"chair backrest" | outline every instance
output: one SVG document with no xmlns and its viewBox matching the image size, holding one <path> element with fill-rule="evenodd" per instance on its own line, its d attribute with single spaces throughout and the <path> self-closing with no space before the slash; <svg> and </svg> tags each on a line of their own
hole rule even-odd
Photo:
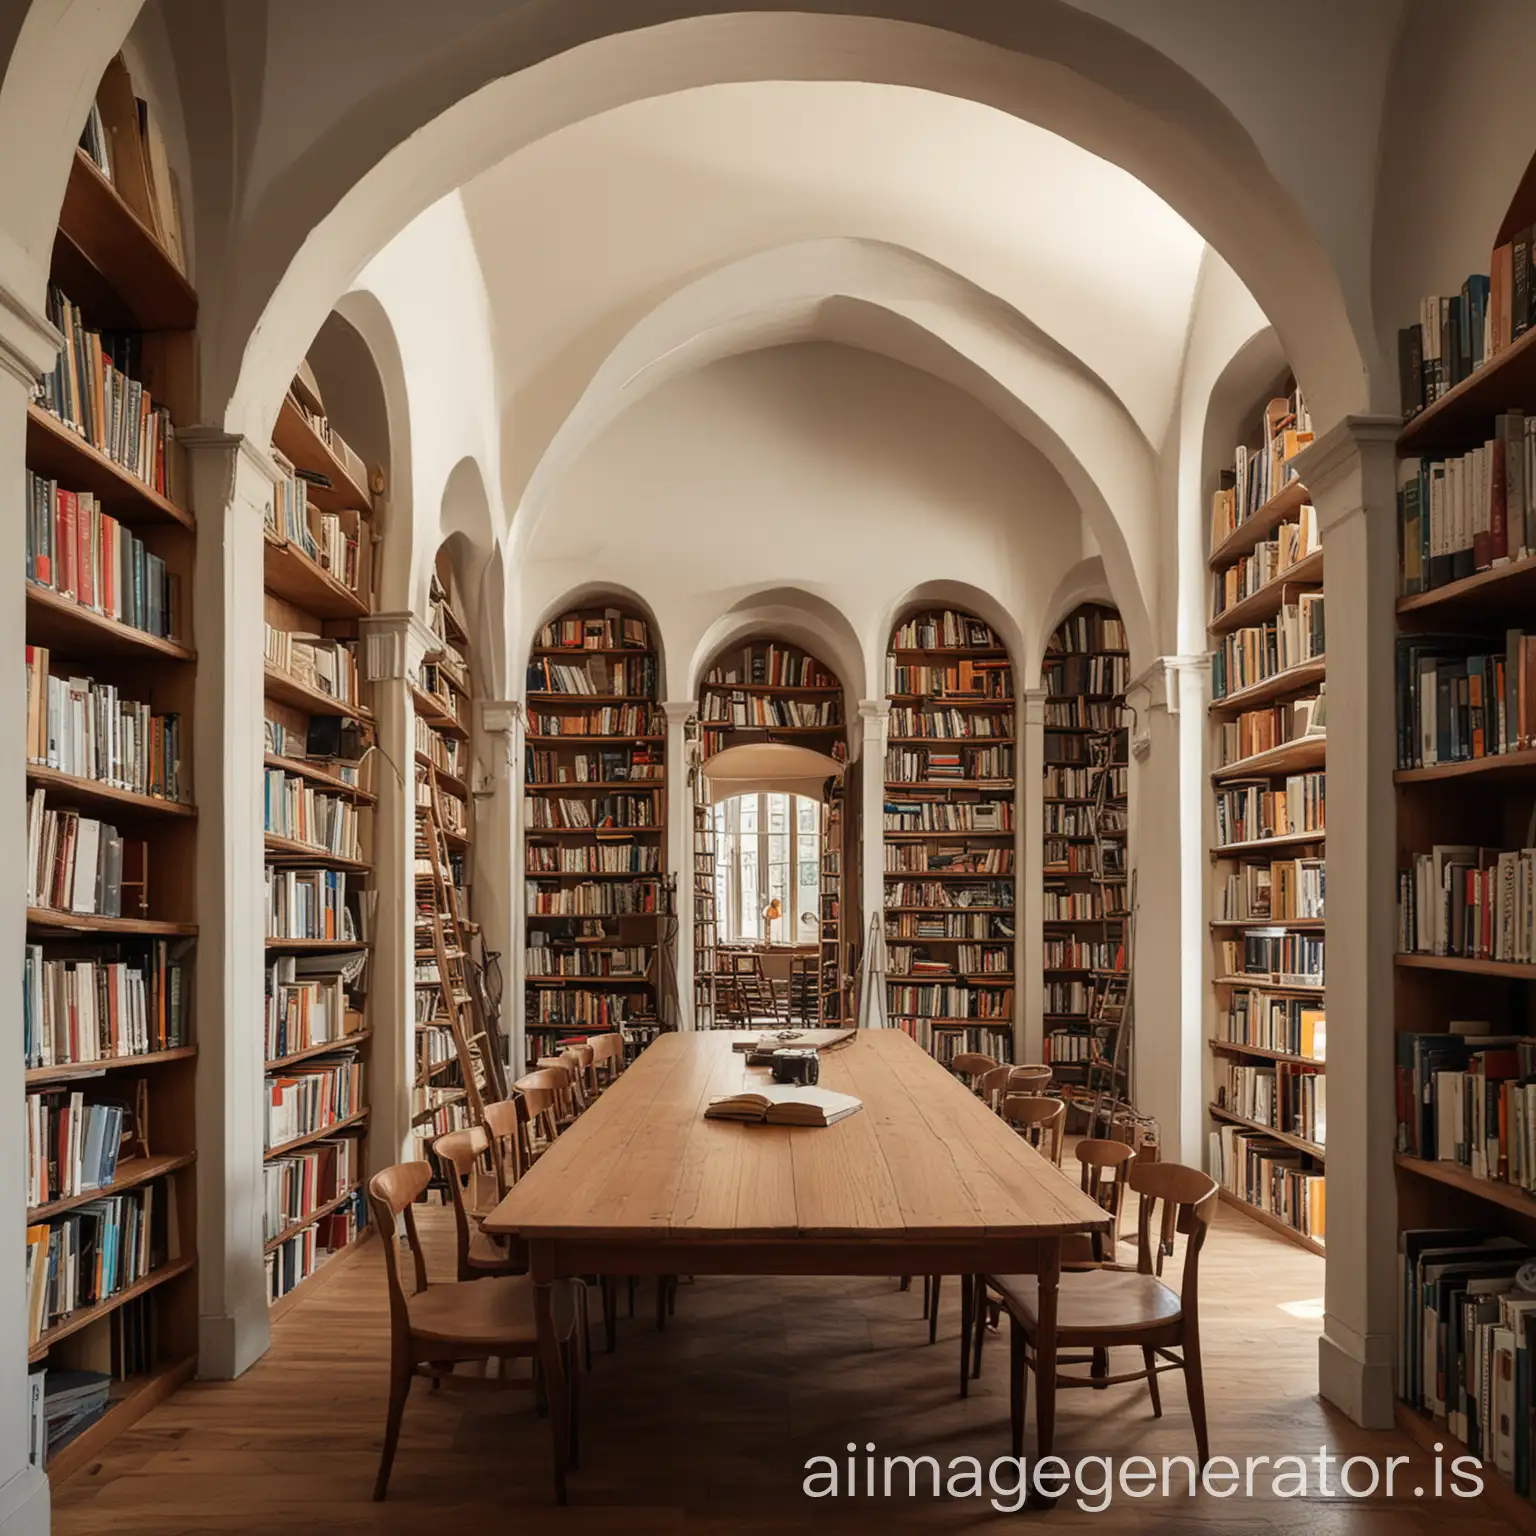
<svg viewBox="0 0 1536 1536">
<path fill-rule="evenodd" d="M 407 1240 L 413 1256 L 415 1284 L 411 1295 L 424 1290 L 428 1283 L 424 1256 L 414 1218 L 413 1204 L 425 1191 L 432 1179 L 432 1166 L 423 1160 L 389 1166 L 369 1180 L 368 1191 L 370 1207 L 382 1241 L 389 1285 L 392 1331 L 398 1339 L 406 1337 L 410 1329 L 407 1299 L 399 1271 L 397 1219 L 403 1215 Z"/>
<path fill-rule="evenodd" d="M 605 1083 L 612 1081 L 623 1070 L 624 1062 L 623 1036 L 616 1032 L 590 1037 L 587 1043 L 592 1048 L 594 1074 Z"/>
<path fill-rule="evenodd" d="M 540 1129 L 546 1138 L 552 1141 L 559 1133 L 558 1117 L 556 1113 L 560 1091 L 564 1084 L 563 1075 L 552 1068 L 540 1068 L 515 1081 L 514 1087 L 525 1101 L 529 1127 Z"/>
<path fill-rule="evenodd" d="M 530 1150 L 527 1137 L 528 1112 L 525 1098 L 514 1090 L 514 1096 L 505 1100 L 487 1102 L 483 1107 L 484 1127 L 500 1196 L 504 1197 L 528 1166 Z"/>
<path fill-rule="evenodd" d="M 952 1072 L 965 1079 L 974 1092 L 980 1091 L 980 1080 L 988 1073 L 996 1069 L 1000 1063 L 985 1054 L 973 1052 L 962 1052 L 957 1054 L 950 1060 L 949 1065 Z"/>
<path fill-rule="evenodd" d="M 445 1166 L 454 1212 L 460 1272 L 466 1267 L 469 1253 L 471 1189 L 482 1159 L 490 1149 L 490 1139 L 484 1127 L 477 1126 L 445 1133 L 433 1142 L 433 1152 Z"/>
<path fill-rule="evenodd" d="M 1003 1098 L 1007 1091 L 1010 1077 L 1014 1069 L 1006 1065 L 1001 1065 L 984 1072 L 975 1083 L 975 1092 L 996 1112 L 1000 1112 Z"/>
<path fill-rule="evenodd" d="M 1053 1080 L 1052 1070 L 1048 1065 L 1027 1064 L 1011 1067 L 1006 1092 L 1021 1094 L 1044 1094 L 1050 1087 Z"/>
<path fill-rule="evenodd" d="M 1181 1292 L 1185 1318 L 1196 1318 L 1198 1259 L 1218 1197 L 1216 1181 L 1202 1171 L 1178 1164 L 1139 1160 L 1130 1168 L 1129 1185 L 1140 1195 L 1138 1225 L 1138 1268 L 1141 1273 L 1161 1276 L 1165 1251 L 1172 1247 L 1176 1233 L 1186 1236 Z"/>
<path fill-rule="evenodd" d="M 1131 1165 L 1135 1162 L 1136 1152 L 1127 1143 L 1108 1139 L 1086 1138 L 1075 1143 L 1074 1152 L 1080 1166 L 1080 1188 L 1112 1216 L 1109 1234 L 1094 1233 L 1094 1252 L 1101 1261 L 1113 1258 Z"/>
<path fill-rule="evenodd" d="M 1059 1167 L 1061 1163 L 1067 1105 L 1064 1100 L 1009 1092 L 1004 1098 L 1002 1112 L 1005 1120 Z"/>
</svg>

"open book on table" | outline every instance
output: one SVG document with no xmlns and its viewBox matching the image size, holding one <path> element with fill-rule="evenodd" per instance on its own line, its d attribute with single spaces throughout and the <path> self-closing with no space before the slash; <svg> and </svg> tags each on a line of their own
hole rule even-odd
<svg viewBox="0 0 1536 1536">
<path fill-rule="evenodd" d="M 828 1126 L 862 1109 L 862 1101 L 855 1097 L 817 1086 L 767 1084 L 762 1087 L 711 1099 L 704 1117 L 749 1122 L 818 1127 Z"/>
</svg>

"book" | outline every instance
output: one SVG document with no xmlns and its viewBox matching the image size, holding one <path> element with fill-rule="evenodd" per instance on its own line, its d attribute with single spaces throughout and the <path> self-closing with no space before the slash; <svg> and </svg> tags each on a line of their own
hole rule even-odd
<svg viewBox="0 0 1536 1536">
<path fill-rule="evenodd" d="M 830 1126 L 862 1109 L 862 1101 L 855 1097 L 818 1086 L 768 1084 L 760 1088 L 712 1098 L 705 1112 L 705 1118 L 755 1123 L 817 1127 Z"/>
</svg>

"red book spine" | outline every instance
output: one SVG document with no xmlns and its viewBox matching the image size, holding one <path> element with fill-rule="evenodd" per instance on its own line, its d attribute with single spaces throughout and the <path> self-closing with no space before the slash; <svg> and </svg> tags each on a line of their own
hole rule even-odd
<svg viewBox="0 0 1536 1536">
<path fill-rule="evenodd" d="M 98 609 L 100 605 L 94 558 L 96 514 L 90 505 L 77 503 L 75 522 L 76 532 L 76 567 L 78 600 L 85 605 Z"/>
</svg>

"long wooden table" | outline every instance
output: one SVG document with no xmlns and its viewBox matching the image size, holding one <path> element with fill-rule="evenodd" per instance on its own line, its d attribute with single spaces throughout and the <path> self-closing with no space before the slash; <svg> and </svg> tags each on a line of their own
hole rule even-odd
<svg viewBox="0 0 1536 1536">
<path fill-rule="evenodd" d="M 794 1128 L 705 1120 L 709 1098 L 769 1080 L 765 1069 L 747 1068 L 728 1031 L 661 1036 L 541 1158 L 483 1223 L 490 1234 L 519 1234 L 527 1241 L 553 1426 L 557 1498 L 565 1500 L 565 1382 L 553 1325 L 551 1285 L 559 1277 L 579 1275 L 856 1275 L 1034 1273 L 1040 1278 L 1040 1318 L 1036 1339 L 1038 1448 L 1047 1455 L 1053 1445 L 1057 1290 L 1062 1236 L 1108 1227 L 1107 1214 L 901 1031 L 867 1030 L 821 1058 L 821 1085 L 860 1097 L 864 1109 L 828 1129 Z"/>
</svg>

